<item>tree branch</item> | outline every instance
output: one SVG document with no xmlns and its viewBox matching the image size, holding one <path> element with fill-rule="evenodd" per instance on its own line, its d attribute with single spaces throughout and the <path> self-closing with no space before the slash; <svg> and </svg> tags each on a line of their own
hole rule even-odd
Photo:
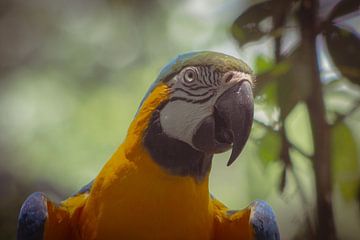
<svg viewBox="0 0 360 240">
<path fill-rule="evenodd" d="M 317 239 L 333 240 L 337 239 L 334 218 L 332 202 L 332 186 L 330 154 L 331 145 L 330 142 L 330 129 L 326 120 L 326 116 L 322 86 L 320 78 L 319 67 L 317 59 L 316 42 L 317 31 L 316 27 L 318 12 L 318 1 L 306 0 L 302 0 L 298 16 L 303 47 L 302 56 L 303 60 L 307 63 L 308 73 L 310 73 L 310 80 L 312 85 L 308 99 L 306 101 L 306 105 L 308 110 L 314 143 L 314 166 L 316 190 L 317 216 L 317 224 L 316 229 Z"/>
</svg>

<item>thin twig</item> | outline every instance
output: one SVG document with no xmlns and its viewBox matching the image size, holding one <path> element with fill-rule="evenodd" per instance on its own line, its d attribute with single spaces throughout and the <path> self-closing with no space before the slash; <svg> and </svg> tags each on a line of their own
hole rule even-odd
<svg viewBox="0 0 360 240">
<path fill-rule="evenodd" d="M 308 159 L 311 160 L 313 159 L 313 156 L 307 153 L 302 149 L 298 146 L 293 143 L 288 139 L 287 139 L 289 146 Z M 259 125 L 265 128 L 270 131 L 277 133 L 279 133 L 279 131 L 275 129 L 272 125 L 269 125 L 257 119 L 254 119 L 254 122 Z M 276 125 L 275 123 L 274 125 Z"/>
<path fill-rule="evenodd" d="M 311 236 L 314 237 L 315 235 L 315 231 L 311 221 L 310 216 L 311 215 L 308 211 L 309 204 L 308 203 L 307 198 L 306 198 L 304 189 L 302 187 L 299 177 L 294 169 L 295 168 L 290 168 L 291 171 L 293 175 L 295 182 L 295 183 L 297 186 L 300 197 L 304 206 L 303 205 L 305 212 L 306 210 L 305 218 L 307 226 Z"/>
<path fill-rule="evenodd" d="M 257 124 L 267 129 L 268 130 L 272 131 L 273 132 L 278 132 L 274 127 L 265 123 L 260 120 L 254 118 L 254 119 L 253 121 Z"/>
<path fill-rule="evenodd" d="M 310 160 L 313 160 L 313 156 L 307 153 L 302 149 L 298 147 L 298 146 L 293 143 L 289 141 L 289 144 L 291 148 L 295 150 L 302 155 Z"/>
<path fill-rule="evenodd" d="M 307 207 L 309 206 L 305 193 L 304 189 L 302 187 L 301 182 L 295 170 L 292 166 L 291 162 L 291 158 L 289 154 L 289 148 L 291 148 L 295 150 L 305 157 L 311 160 L 314 158 L 310 155 L 305 152 L 297 146 L 291 142 L 289 140 L 285 135 L 286 147 L 285 145 L 286 149 L 283 149 L 287 152 L 288 164 L 292 167 L 287 167 L 285 166 L 286 169 L 290 169 L 294 177 L 296 186 L 297 186 L 300 197 L 303 205 L 304 205 L 305 215 L 305 219 L 310 235 L 313 236 L 315 235 L 315 231 L 313 226 L 312 225 L 310 217 L 312 215 L 308 212 Z M 254 122 L 265 128 L 270 131 L 281 134 L 280 133 L 280 131 L 275 129 L 272 126 L 265 123 L 257 119 L 254 119 Z"/>
<path fill-rule="evenodd" d="M 295 180 L 295 184 L 297 187 L 300 197 L 301 200 L 304 207 L 305 215 L 305 220 L 308 228 L 308 232 L 309 232 L 311 236 L 314 236 L 314 229 L 311 224 L 310 215 L 310 214 L 307 209 L 309 205 L 306 197 L 304 189 L 302 187 L 301 182 L 295 171 L 292 163 L 292 159 L 290 155 L 290 151 L 291 145 L 286 133 L 286 130 L 284 125 L 283 124 L 280 130 L 280 133 L 282 141 L 282 147 L 281 151 L 280 156 L 285 165 L 285 169 L 290 169 L 292 172 Z"/>
<path fill-rule="evenodd" d="M 360 99 L 356 100 L 353 106 L 347 113 L 343 114 L 339 114 L 335 121 L 334 121 L 333 125 L 336 125 L 342 122 L 347 118 L 357 111 L 360 107 Z"/>
</svg>

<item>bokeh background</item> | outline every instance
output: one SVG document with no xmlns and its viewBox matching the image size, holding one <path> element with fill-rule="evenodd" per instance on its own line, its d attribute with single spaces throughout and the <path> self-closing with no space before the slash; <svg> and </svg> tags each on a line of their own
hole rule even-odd
<svg viewBox="0 0 360 240">
<path fill-rule="evenodd" d="M 264 199 L 274 207 L 283 239 L 310 239 L 316 228 L 316 181 L 312 155 L 315 149 L 306 101 L 298 97 L 283 119 L 280 109 L 289 107 L 278 102 L 292 102 L 290 98 L 276 98 L 278 93 L 274 84 L 262 84 L 262 80 L 275 72 L 287 72 L 276 54 L 276 38 L 280 36 L 273 33 L 270 15 L 253 14 L 233 23 L 246 9 L 261 1 L 211 0 L 188 0 L 184 1 L 166 0 L 143 1 L 139 0 L 1 0 L 0 5 L 0 239 L 14 239 L 18 212 L 27 195 L 35 191 L 42 191 L 55 200 L 60 201 L 92 180 L 123 139 L 140 101 L 162 66 L 179 53 L 196 50 L 211 50 L 223 52 L 243 59 L 259 73 L 259 84 L 261 88 L 256 97 L 256 119 L 249 142 L 238 160 L 230 167 L 226 167 L 227 153 L 215 157 L 211 174 L 210 191 L 232 209 L 243 208 L 255 199 Z M 331 194 L 336 231 L 339 239 L 357 239 L 360 234 L 360 163 L 359 154 L 360 140 L 359 81 L 333 64 L 334 52 L 346 52 L 346 47 L 359 40 L 360 18 L 357 13 L 338 21 L 355 35 L 355 40 L 340 40 L 336 44 L 326 41 L 327 34 L 317 37 L 317 56 L 328 122 L 333 123 L 331 133 L 331 169 L 333 190 Z M 301 42 L 301 32 L 296 19 L 290 16 L 282 31 L 282 44 L 280 55 L 293 52 Z M 319 1 L 319 19 L 325 19 L 339 1 Z M 355 69 L 359 70 L 359 45 L 351 49 L 352 57 L 344 57 L 355 62 Z M 282 155 L 284 149 L 280 131 L 286 127 L 286 140 L 290 145 L 287 158 Z M 302 69 L 297 72 L 308 72 L 307 64 L 295 61 L 285 64 L 285 68 L 296 66 Z M 259 30 L 258 35 L 238 30 L 245 21 L 254 30 Z M 291 80 L 281 80 L 284 92 L 291 91 Z M 298 8 L 302 1 L 295 1 L 287 11 Z M 259 21 L 258 25 L 251 25 L 252 21 Z M 273 4 L 274 9 L 282 7 Z"/>
</svg>

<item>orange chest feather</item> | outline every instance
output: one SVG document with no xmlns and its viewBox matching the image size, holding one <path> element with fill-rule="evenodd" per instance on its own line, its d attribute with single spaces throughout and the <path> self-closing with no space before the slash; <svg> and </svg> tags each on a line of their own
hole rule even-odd
<svg viewBox="0 0 360 240">
<path fill-rule="evenodd" d="M 168 90 L 165 85 L 161 85 L 154 89 L 150 96 L 146 99 L 129 129 L 128 134 L 124 143 L 107 163 L 96 178 L 86 203 L 82 211 L 80 219 L 80 235 L 82 239 L 210 239 L 213 222 L 212 204 L 209 197 L 207 176 L 202 182 L 197 182 L 191 177 L 175 176 L 165 171 L 154 162 L 142 145 L 142 138 L 152 113 L 156 107 L 168 98 Z"/>
<path fill-rule="evenodd" d="M 162 170 L 148 159 L 145 153 L 143 157 L 143 165 L 139 166 L 125 159 L 116 162 L 110 161 L 97 178 L 82 214 L 84 239 L 114 239 L 120 237 L 127 239 L 210 239 L 212 224 L 212 208 L 209 198 L 207 179 L 200 183 L 196 182 L 193 178 L 172 176 Z"/>
</svg>

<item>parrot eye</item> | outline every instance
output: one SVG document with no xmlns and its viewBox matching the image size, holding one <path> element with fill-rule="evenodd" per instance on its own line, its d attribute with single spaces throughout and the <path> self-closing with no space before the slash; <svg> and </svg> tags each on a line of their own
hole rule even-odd
<svg viewBox="0 0 360 240">
<path fill-rule="evenodd" d="M 186 69 L 183 76 L 185 82 L 190 83 L 194 81 L 195 79 L 196 81 L 197 75 L 197 74 L 195 70 L 190 68 L 188 69 Z"/>
</svg>

